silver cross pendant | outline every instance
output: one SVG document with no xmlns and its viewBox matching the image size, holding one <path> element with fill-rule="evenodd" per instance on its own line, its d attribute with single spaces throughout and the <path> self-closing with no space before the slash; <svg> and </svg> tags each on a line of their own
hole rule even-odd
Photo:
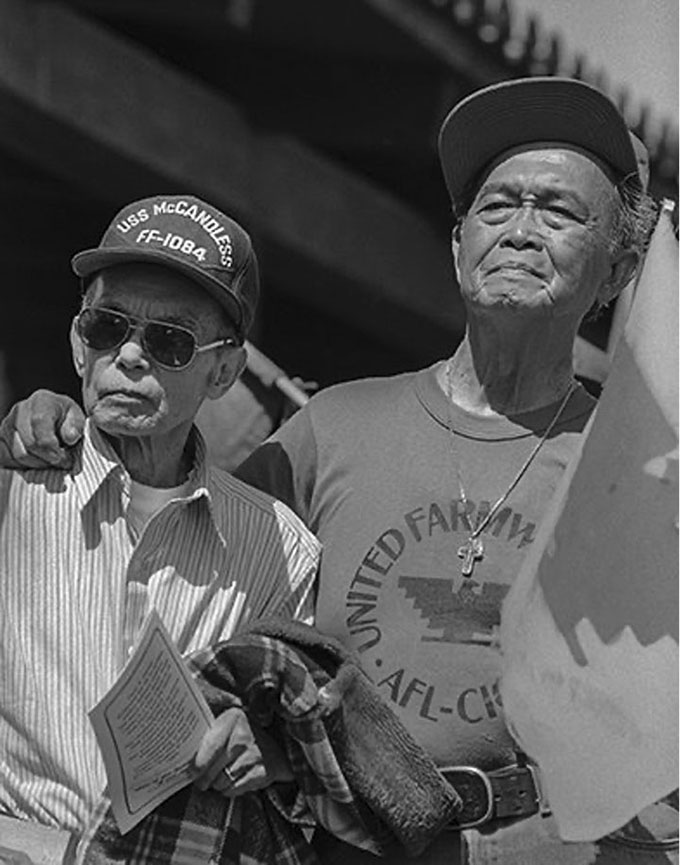
<svg viewBox="0 0 680 865">
<path fill-rule="evenodd" d="M 461 572 L 464 577 L 468 577 L 472 575 L 474 568 L 475 560 L 482 560 L 484 553 L 483 543 L 480 538 L 471 536 L 466 541 L 458 550 L 457 555 L 464 560 L 461 567 Z"/>
</svg>

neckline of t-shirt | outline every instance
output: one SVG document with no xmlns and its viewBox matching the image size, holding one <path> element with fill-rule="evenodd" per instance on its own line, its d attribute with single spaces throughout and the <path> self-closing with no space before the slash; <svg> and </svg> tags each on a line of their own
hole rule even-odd
<svg viewBox="0 0 680 865">
<path fill-rule="evenodd" d="M 171 487 L 158 487 L 146 485 L 137 481 L 131 480 L 131 497 L 145 505 L 148 503 L 159 503 L 164 504 L 174 499 L 186 497 L 189 491 L 192 482 L 188 479 L 178 485 Z"/>
<path fill-rule="evenodd" d="M 455 433 L 469 438 L 495 440 L 522 438 L 543 433 L 552 421 L 559 405 L 560 400 L 531 412 L 519 415 L 504 417 L 482 417 L 468 413 L 454 404 L 450 405 L 436 378 L 436 374 L 443 361 L 438 361 L 431 366 L 418 372 L 415 377 L 415 390 L 417 398 L 425 409 L 438 423 L 447 428 L 451 427 Z M 571 396 L 555 429 L 559 430 L 573 420 L 590 412 L 596 400 L 579 383 Z"/>
</svg>

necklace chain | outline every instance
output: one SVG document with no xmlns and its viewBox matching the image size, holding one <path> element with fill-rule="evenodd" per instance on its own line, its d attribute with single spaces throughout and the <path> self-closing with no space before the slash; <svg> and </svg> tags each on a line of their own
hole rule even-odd
<svg viewBox="0 0 680 865">
<path fill-rule="evenodd" d="M 574 391 L 577 383 L 572 380 L 558 408 L 556 413 L 527 458 L 508 486 L 473 530 L 468 536 L 464 544 L 458 549 L 458 556 L 463 559 L 461 570 L 464 577 L 472 576 L 475 560 L 483 559 L 484 549 L 482 541 L 479 536 L 488 525 L 498 510 L 518 484 L 525 474 L 557 423 Z M 461 475 L 454 444 L 455 435 L 453 425 L 453 393 L 451 367 L 451 358 L 446 365 L 446 380 L 448 403 L 448 426 L 449 438 L 453 453 L 461 500 L 464 503 L 468 502 Z"/>
</svg>

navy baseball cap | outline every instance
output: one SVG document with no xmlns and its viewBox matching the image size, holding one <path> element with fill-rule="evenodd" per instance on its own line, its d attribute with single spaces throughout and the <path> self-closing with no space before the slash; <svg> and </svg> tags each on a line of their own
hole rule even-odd
<svg viewBox="0 0 680 865">
<path fill-rule="evenodd" d="M 534 142 L 551 141 L 575 145 L 588 151 L 605 163 L 619 180 L 630 175 L 640 180 L 635 149 L 623 117 L 613 103 L 595 87 L 575 79 L 552 77 L 535 77 L 510 80 L 488 86 L 471 94 L 454 106 L 443 122 L 439 136 L 439 154 L 448 192 L 455 206 L 459 204 L 470 184 L 492 160 L 513 147 Z"/>
<path fill-rule="evenodd" d="M 248 233 L 232 219 L 210 205 L 191 195 L 158 195 L 133 202 L 118 212 L 105 232 L 98 247 L 77 253 L 70 262 L 73 270 L 79 277 L 86 277 L 113 265 L 135 262 L 155 263 L 177 270 L 204 288 L 227 312 L 234 323 L 241 338 L 245 337 L 254 317 L 259 291 L 259 282 L 257 262 Z"/>
</svg>

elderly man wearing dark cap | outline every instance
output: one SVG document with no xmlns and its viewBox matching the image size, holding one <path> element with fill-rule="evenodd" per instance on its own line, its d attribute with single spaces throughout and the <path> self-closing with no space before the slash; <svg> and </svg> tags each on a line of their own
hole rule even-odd
<svg viewBox="0 0 680 865">
<path fill-rule="evenodd" d="M 0 813 L 63 830 L 82 830 L 107 780 L 87 713 L 115 681 L 150 609 L 156 609 L 182 654 L 226 638 L 251 618 L 275 614 L 309 620 L 313 614 L 311 596 L 318 558 L 318 543 L 287 506 L 206 464 L 204 443 L 192 422 L 203 400 L 217 398 L 230 387 L 244 366 L 243 340 L 254 313 L 258 290 L 257 264 L 247 233 L 231 219 L 196 198 L 165 195 L 136 202 L 117 214 L 97 248 L 77 254 L 71 264 L 83 283 L 83 299 L 70 331 L 74 364 L 80 378 L 87 423 L 71 471 L 0 472 Z M 196 782 L 228 793 L 255 789 L 277 776 L 270 763 L 268 775 L 243 713 L 234 708 L 216 721 L 197 754 Z M 239 743 L 239 753 L 227 762 L 220 746 L 226 736 Z"/>
<path fill-rule="evenodd" d="M 537 78 L 499 83 L 472 94 L 454 107 L 444 121 L 439 140 L 440 157 L 455 216 L 452 240 L 454 263 L 467 313 L 466 334 L 452 355 L 419 372 L 334 386 L 317 395 L 243 464 L 238 476 L 286 501 L 322 541 L 324 551 L 317 588 L 316 625 L 356 650 L 368 675 L 414 737 L 432 755 L 465 803 L 457 821 L 416 861 L 433 865 L 492 862 L 507 865 L 574 865 L 672 861 L 662 851 L 645 852 L 646 829 L 625 848 L 620 839 L 594 844 L 562 844 L 542 798 L 536 769 L 518 752 L 505 724 L 499 691 L 500 660 L 497 638 L 502 602 L 535 538 L 537 528 L 596 403 L 574 377 L 573 352 L 578 327 L 586 315 L 611 301 L 634 273 L 655 213 L 642 189 L 635 149 L 623 119 L 610 101 L 591 85 L 569 79 Z M 373 859 L 318 833 L 319 858 L 325 863 L 367 862 Z M 15 452 L 37 449 L 32 440 L 16 444 Z M 45 415 L 45 404 L 32 406 L 35 415 Z"/>
<path fill-rule="evenodd" d="M 496 639 L 502 603 L 536 534 L 536 529 L 596 403 L 574 377 L 572 361 L 576 333 L 585 315 L 614 299 L 636 269 L 654 214 L 642 191 L 635 146 L 617 108 L 595 88 L 572 80 L 535 78 L 493 85 L 462 100 L 444 120 L 439 140 L 440 159 L 455 215 L 451 249 L 467 316 L 466 335 L 451 356 L 419 372 L 340 385 L 318 394 L 240 467 L 238 476 L 283 498 L 318 536 L 324 547 L 317 597 L 317 626 L 356 649 L 368 674 L 408 729 L 433 756 L 465 802 L 457 826 L 440 836 L 417 862 L 439 865 L 463 862 L 538 865 L 664 861 L 612 844 L 563 844 L 541 800 L 537 770 L 520 756 L 504 723 L 499 688 L 500 658 Z M 318 840 L 323 863 L 364 861 L 331 839 Z"/>
</svg>

